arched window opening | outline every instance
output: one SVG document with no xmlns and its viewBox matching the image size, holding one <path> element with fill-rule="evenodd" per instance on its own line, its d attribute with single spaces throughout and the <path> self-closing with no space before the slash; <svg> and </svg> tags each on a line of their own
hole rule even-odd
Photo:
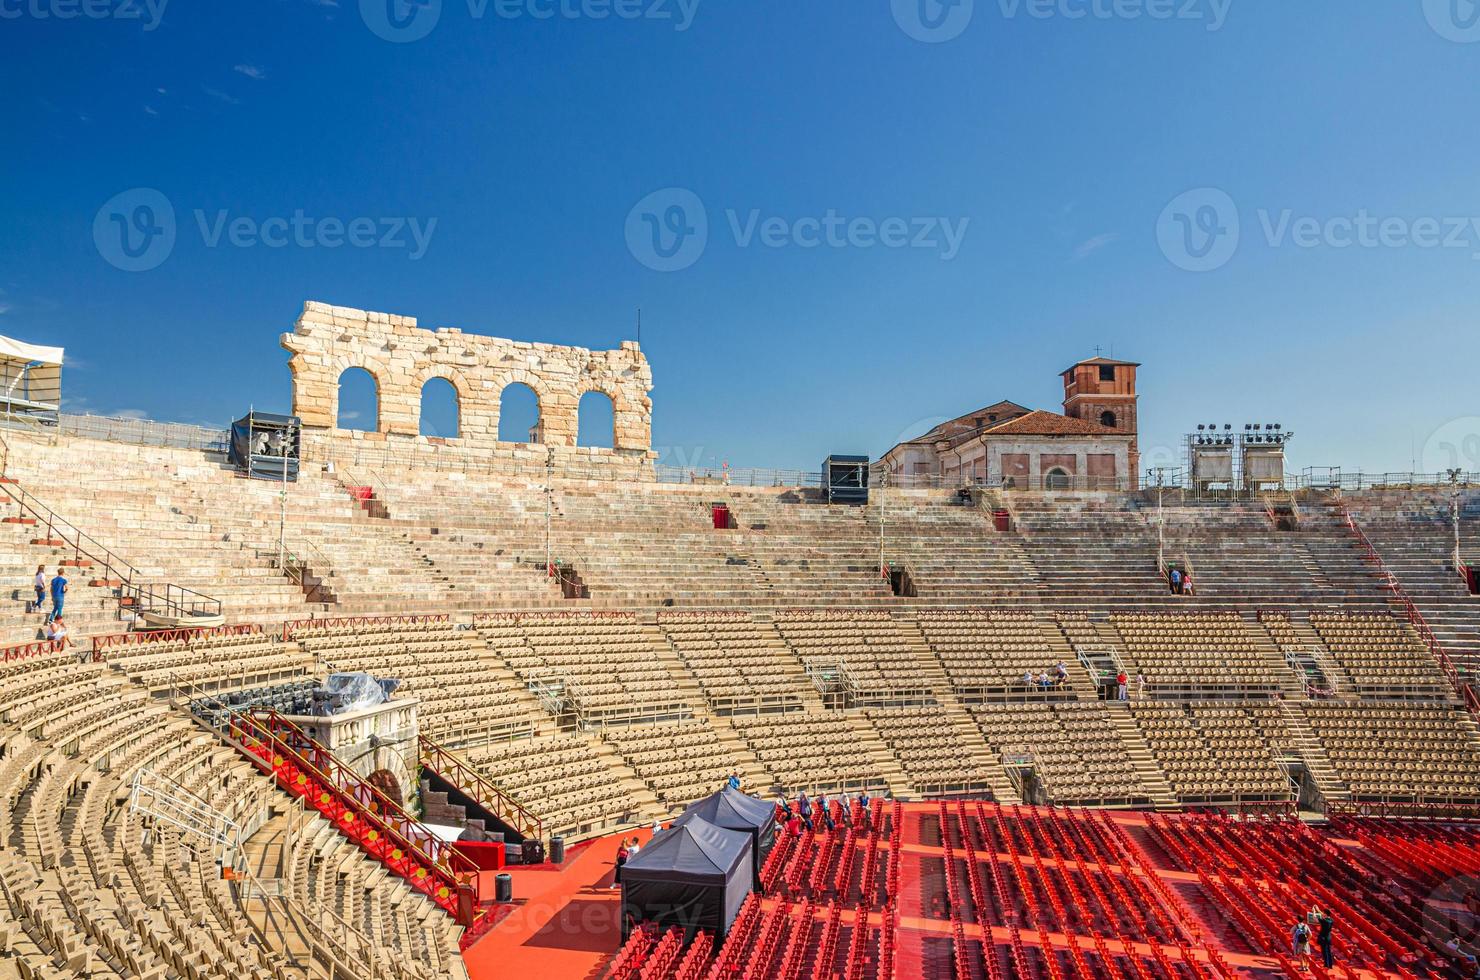
<svg viewBox="0 0 1480 980">
<path fill-rule="evenodd" d="M 1106 427 L 1114 428 L 1117 424 L 1115 414 L 1111 411 L 1106 411 L 1101 413 L 1100 418 L 1100 423 Z"/>
<path fill-rule="evenodd" d="M 1053 467 L 1045 476 L 1045 488 L 1049 490 L 1066 490 L 1070 488 L 1070 476 L 1062 467 Z"/>
<path fill-rule="evenodd" d="M 578 446 L 600 448 L 613 448 L 615 440 L 614 406 L 611 398 L 603 392 L 592 391 L 584 394 L 578 405 Z"/>
<path fill-rule="evenodd" d="M 336 423 L 339 428 L 361 431 L 379 431 L 379 395 L 377 381 L 370 372 L 360 367 L 347 368 L 341 375 L 338 384 L 338 411 Z"/>
<path fill-rule="evenodd" d="M 518 382 L 508 385 L 501 394 L 500 405 L 499 440 L 504 442 L 521 443 L 543 443 L 543 430 L 540 405 L 537 393 L 527 385 Z"/>
<path fill-rule="evenodd" d="M 424 384 L 421 391 L 420 432 L 422 436 L 456 439 L 460 434 L 460 405 L 456 388 L 447 378 L 433 377 Z"/>
</svg>

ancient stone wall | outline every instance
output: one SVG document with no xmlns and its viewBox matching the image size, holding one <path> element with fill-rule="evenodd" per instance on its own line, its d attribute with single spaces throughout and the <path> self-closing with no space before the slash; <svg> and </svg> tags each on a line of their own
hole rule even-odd
<svg viewBox="0 0 1480 980">
<path fill-rule="evenodd" d="M 419 435 L 423 386 L 432 378 L 444 378 L 456 389 L 460 430 L 456 438 L 444 441 L 470 449 L 498 447 L 500 404 L 504 389 L 517 382 L 528 386 L 538 396 L 543 444 L 561 454 L 587 458 L 604 453 L 646 463 L 651 457 L 651 370 L 636 342 L 623 342 L 620 349 L 601 351 L 467 334 L 455 328 L 420 329 L 415 318 L 307 302 L 293 332 L 282 335 L 281 345 L 292 354 L 293 412 L 302 419 L 310 444 L 341 438 L 360 441 L 435 442 Z M 372 433 L 337 430 L 340 375 L 350 368 L 362 368 L 376 380 L 378 417 Z M 600 392 L 611 398 L 615 427 L 612 450 L 577 448 L 579 399 L 588 392 Z"/>
</svg>

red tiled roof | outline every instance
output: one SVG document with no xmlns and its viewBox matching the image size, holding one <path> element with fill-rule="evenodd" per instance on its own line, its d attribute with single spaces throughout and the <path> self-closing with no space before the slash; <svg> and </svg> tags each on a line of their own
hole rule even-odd
<svg viewBox="0 0 1480 980">
<path fill-rule="evenodd" d="M 989 429 L 984 435 L 988 437 L 1008 435 L 1051 436 L 1057 435 L 1114 436 L 1128 437 L 1128 433 L 1095 423 L 1045 411 L 1038 410 Z"/>
</svg>

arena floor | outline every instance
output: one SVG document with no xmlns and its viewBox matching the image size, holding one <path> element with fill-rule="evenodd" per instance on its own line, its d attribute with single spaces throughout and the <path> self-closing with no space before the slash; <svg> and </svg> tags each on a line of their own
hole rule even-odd
<svg viewBox="0 0 1480 980">
<path fill-rule="evenodd" d="M 1279 925 L 1298 917 L 1296 879 L 1266 878 L 1236 858 L 1244 839 L 1221 838 L 1229 849 L 1216 895 L 1185 863 L 1224 830 L 1208 826 L 1185 839 L 1189 850 L 1173 855 L 1144 812 L 1108 813 L 1116 830 L 1091 820 L 1053 825 L 952 803 L 943 820 L 938 803 L 903 805 L 897 875 L 898 911 L 892 964 L 880 963 L 878 934 L 885 925 L 880 901 L 863 898 L 861 866 L 875 869 L 880 886 L 887 880 L 893 827 L 877 835 L 875 861 L 865 863 L 861 838 L 850 881 L 838 887 L 836 851 L 797 845 L 785 853 L 747 948 L 763 950 L 740 961 L 758 975 L 778 975 L 793 942 L 808 947 L 788 965 L 802 965 L 801 976 L 847 976 L 858 907 L 869 906 L 866 952 L 853 975 L 879 980 L 883 972 L 899 977 L 957 977 L 953 931 L 959 922 L 974 977 L 1084 975 L 1133 977 L 1220 976 L 1208 961 L 1211 950 L 1233 974 L 1284 977 L 1288 965 L 1257 950 L 1230 904 L 1260 904 Z M 472 980 L 517 976 L 592 978 L 602 976 L 618 948 L 618 894 L 610 885 L 618 836 L 584 845 L 560 871 L 513 870 L 516 906 L 464 955 Z M 1338 929 L 1351 960 L 1330 973 L 1334 977 L 1403 976 L 1399 973 L 1358 967 L 1359 926 L 1346 922 Z M 844 907 L 831 963 L 816 962 L 825 921 L 840 898 Z M 1097 863 L 1086 860 L 1081 840 L 1123 841 L 1126 858 Z M 1017 912 L 1004 915 L 998 901 L 990 897 L 980 909 L 975 898 L 999 885 Z M 1018 839 L 1022 847 L 993 847 L 1000 878 L 990 879 L 984 846 Z M 978 884 L 968 884 L 965 832 L 974 836 Z M 1427 942 L 1421 936 L 1393 935 L 1398 944 L 1419 955 Z M 1271 843 L 1265 835 L 1290 832 L 1278 826 L 1258 829 L 1248 840 L 1249 846 Z M 1324 832 L 1322 839 L 1349 853 L 1360 849 L 1358 843 Z M 951 846 L 956 881 L 946 882 L 945 843 Z M 758 965 L 753 958 L 769 946 L 775 957 Z M 800 921 L 809 908 L 813 926 L 803 934 Z"/>
</svg>

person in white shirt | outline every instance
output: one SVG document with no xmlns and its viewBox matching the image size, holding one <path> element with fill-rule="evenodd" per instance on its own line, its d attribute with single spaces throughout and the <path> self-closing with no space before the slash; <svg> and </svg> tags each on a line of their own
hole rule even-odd
<svg viewBox="0 0 1480 980">
<path fill-rule="evenodd" d="M 64 641 L 67 635 L 67 629 L 64 623 L 61 619 L 55 619 L 47 624 L 46 633 L 48 641 Z"/>
<path fill-rule="evenodd" d="M 44 605 L 46 594 L 47 581 L 45 574 L 45 565 L 40 565 L 37 569 L 34 579 L 34 585 L 36 596 L 36 600 L 32 610 L 44 613 Z"/>
</svg>

